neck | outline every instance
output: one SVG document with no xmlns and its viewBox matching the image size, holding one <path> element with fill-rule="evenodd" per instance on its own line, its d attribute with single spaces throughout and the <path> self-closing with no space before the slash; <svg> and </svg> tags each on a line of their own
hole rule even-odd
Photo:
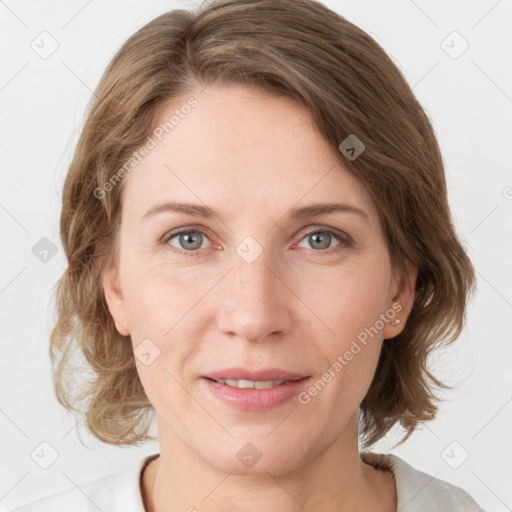
<svg viewBox="0 0 512 512">
<path fill-rule="evenodd" d="M 396 485 L 392 473 L 377 470 L 361 461 L 355 435 L 355 443 L 346 444 L 349 432 L 345 432 L 319 455 L 307 461 L 299 467 L 278 473 L 262 469 L 256 474 L 239 474 L 221 471 L 198 457 L 197 453 L 180 442 L 169 432 L 160 430 L 160 457 L 152 461 L 144 472 L 142 480 L 142 494 L 147 512 L 163 512 L 193 511 L 215 512 L 234 511 L 255 512 L 263 509 L 278 510 L 282 512 L 302 512 L 306 510 L 317 510 L 322 512 L 372 510 L 376 512 L 396 512 Z"/>
</svg>

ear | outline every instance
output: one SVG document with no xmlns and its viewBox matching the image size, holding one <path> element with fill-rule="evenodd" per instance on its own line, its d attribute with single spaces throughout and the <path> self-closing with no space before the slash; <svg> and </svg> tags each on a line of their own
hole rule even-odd
<svg viewBox="0 0 512 512">
<path fill-rule="evenodd" d="M 114 263 L 110 263 L 103 268 L 101 275 L 102 283 L 106 301 L 110 312 L 114 320 L 117 331 L 124 336 L 130 335 L 130 332 L 127 326 L 127 318 L 126 305 L 119 284 L 119 272 L 116 265 Z"/>
<path fill-rule="evenodd" d="M 390 311 L 389 317 L 395 314 L 386 324 L 383 330 L 383 339 L 390 339 L 396 336 L 402 332 L 405 326 L 408 317 L 412 309 L 415 297 L 415 291 L 418 268 L 407 260 L 406 266 L 407 272 L 407 276 L 397 281 L 399 285 L 396 292 L 388 306 L 388 311 Z M 397 319 L 401 321 L 394 326 L 392 322 Z"/>
</svg>

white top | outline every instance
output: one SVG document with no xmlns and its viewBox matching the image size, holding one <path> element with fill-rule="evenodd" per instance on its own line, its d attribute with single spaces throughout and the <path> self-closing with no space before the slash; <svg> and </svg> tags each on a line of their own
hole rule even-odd
<svg viewBox="0 0 512 512">
<path fill-rule="evenodd" d="M 125 471 L 112 474 L 82 485 L 65 490 L 23 506 L 11 510 L 11 512 L 92 512 L 145 512 L 140 489 L 140 480 L 143 469 L 147 463 L 159 454 L 154 454 L 142 459 Z M 397 455 L 363 452 L 360 457 L 366 462 L 376 467 L 389 469 L 393 471 L 395 477 L 397 490 L 397 512 L 486 512 L 463 489 L 415 469 Z"/>
</svg>

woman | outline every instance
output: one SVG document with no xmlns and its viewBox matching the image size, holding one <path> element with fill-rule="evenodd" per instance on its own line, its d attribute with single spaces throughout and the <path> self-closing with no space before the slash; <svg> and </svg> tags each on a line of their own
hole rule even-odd
<svg viewBox="0 0 512 512">
<path fill-rule="evenodd" d="M 69 264 L 57 287 L 58 321 L 50 338 L 57 397 L 66 408 L 85 411 L 89 431 L 104 442 L 126 446 L 147 440 L 152 411 L 157 414 L 160 450 L 128 470 L 46 498 L 18 510 L 200 511 L 243 510 L 376 511 L 483 510 L 464 490 L 414 469 L 399 457 L 368 451 L 397 422 L 407 431 L 403 443 L 420 423 L 436 417 L 434 386 L 446 387 L 427 370 L 427 356 L 435 346 L 455 340 L 462 330 L 466 303 L 474 282 L 473 268 L 458 240 L 451 221 L 441 154 L 430 122 L 397 67 L 370 36 L 324 6 L 311 0 L 216 0 L 193 11 L 172 11 L 156 18 L 131 37 L 112 60 L 98 86 L 64 186 L 61 233 Z M 76 394 L 71 369 L 73 352 L 78 346 L 94 373 Z"/>
</svg>

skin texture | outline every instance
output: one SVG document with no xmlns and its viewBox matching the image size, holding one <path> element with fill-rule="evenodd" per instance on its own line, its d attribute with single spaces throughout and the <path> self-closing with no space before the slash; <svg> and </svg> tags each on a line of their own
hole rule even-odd
<svg viewBox="0 0 512 512">
<path fill-rule="evenodd" d="M 357 439 L 358 408 L 372 381 L 383 341 L 398 335 L 412 306 L 416 269 L 410 268 L 409 282 L 400 284 L 393 269 L 375 207 L 364 187 L 336 160 L 334 151 L 314 128 L 307 110 L 289 99 L 272 97 L 239 85 L 214 85 L 193 94 L 199 104 L 125 177 L 118 265 L 106 268 L 102 279 L 109 308 L 120 334 L 130 335 L 134 349 L 147 338 L 161 353 L 149 366 L 135 360 L 146 393 L 158 415 L 160 455 L 145 471 L 141 487 L 148 510 L 183 511 L 195 506 L 202 511 L 316 510 L 320 511 L 355 510 L 396 511 L 396 489 L 393 474 L 375 470 L 360 460 Z M 369 328 L 396 302 L 402 305 L 399 326 L 389 323 L 305 406 L 293 398 L 277 408 L 262 412 L 241 411 L 218 401 L 205 387 L 200 377 L 210 371 L 240 366 L 253 369 L 282 368 L 319 379 L 365 328 Z M 300 219 L 288 219 L 289 209 L 326 202 L 346 202 L 364 211 L 367 218 L 347 211 Z M 168 211 L 143 219 L 144 214 L 154 205 L 171 200 L 207 205 L 219 214 L 209 219 Z M 241 463 L 236 454 L 248 441 L 255 445 L 263 457 L 250 469 Z M 249 264 L 235 249 L 250 235 L 263 252 Z M 163 236 L 179 228 L 200 229 L 197 245 L 178 236 L 166 241 Z M 309 235 L 333 227 L 347 235 L 322 242 Z M 189 95 L 161 109 L 161 122 L 169 119 L 175 109 L 186 102 Z"/>
</svg>

